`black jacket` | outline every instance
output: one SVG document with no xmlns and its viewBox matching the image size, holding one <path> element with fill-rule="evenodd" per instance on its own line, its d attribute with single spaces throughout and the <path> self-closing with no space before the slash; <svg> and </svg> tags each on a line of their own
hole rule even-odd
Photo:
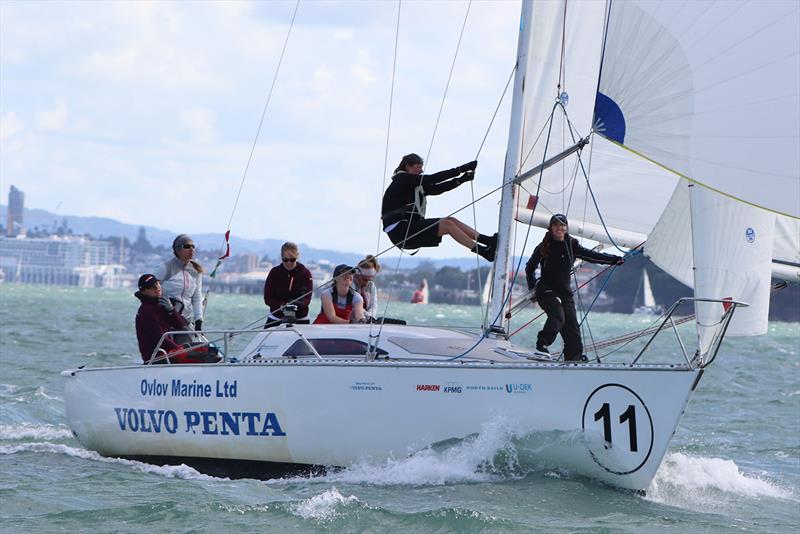
<svg viewBox="0 0 800 534">
<path fill-rule="evenodd" d="M 572 268 L 577 258 L 594 263 L 613 265 L 619 260 L 618 256 L 596 252 L 582 247 L 577 240 L 567 234 L 565 241 L 559 241 L 549 238 L 549 254 L 544 258 L 541 253 L 542 245 L 541 243 L 535 248 L 531 257 L 526 266 L 526 281 L 529 289 L 546 290 L 552 290 L 557 293 L 572 294 L 570 280 Z M 535 270 L 541 264 L 541 275 L 537 282 L 535 276 Z"/>
<path fill-rule="evenodd" d="M 414 212 L 413 208 L 415 201 L 415 189 L 421 185 L 425 196 L 438 195 L 453 189 L 463 182 L 458 179 L 453 179 L 461 174 L 458 168 L 454 168 L 429 175 L 418 175 L 400 171 L 392 176 L 392 182 L 387 188 L 383 196 L 382 207 L 381 211 L 384 227 L 401 220 L 408 220 L 412 213 L 414 218 L 421 218 L 420 214 Z"/>
</svg>

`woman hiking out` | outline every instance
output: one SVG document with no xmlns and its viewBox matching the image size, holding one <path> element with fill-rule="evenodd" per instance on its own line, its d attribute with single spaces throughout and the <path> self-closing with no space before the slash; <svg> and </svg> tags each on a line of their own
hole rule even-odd
<svg viewBox="0 0 800 534">
<path fill-rule="evenodd" d="M 425 247 L 437 247 L 441 242 L 442 236 L 449 235 L 460 244 L 491 262 L 495 259 L 497 235 L 489 236 L 481 234 L 454 217 L 436 218 L 425 218 L 426 196 L 438 195 L 451 190 L 462 184 L 474 179 L 474 172 L 477 166 L 477 161 L 472 161 L 458 167 L 428 175 L 423 174 L 423 160 L 418 154 L 408 154 L 402 158 L 383 197 L 381 215 L 384 229 L 393 244 L 402 249 L 415 249 Z"/>
</svg>

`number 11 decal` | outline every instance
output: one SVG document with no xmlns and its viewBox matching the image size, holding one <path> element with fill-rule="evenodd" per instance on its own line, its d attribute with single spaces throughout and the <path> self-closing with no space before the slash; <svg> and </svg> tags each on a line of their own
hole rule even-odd
<svg viewBox="0 0 800 534">
<path fill-rule="evenodd" d="M 633 473 L 646 463 L 653 448 L 654 430 L 651 414 L 641 397 L 628 387 L 620 384 L 605 384 L 594 390 L 588 398 L 584 407 L 582 427 L 586 436 L 586 444 L 594 461 L 609 472 L 620 475 Z"/>
<path fill-rule="evenodd" d="M 638 452 L 638 448 L 636 426 L 636 413 L 635 406 L 631 404 L 619 417 L 619 423 L 622 424 L 627 421 L 629 424 L 629 440 L 630 452 Z M 610 408 L 609 403 L 603 403 L 602 407 L 594 415 L 594 420 L 597 421 L 603 419 L 604 438 L 607 443 L 613 443 L 612 437 Z"/>
</svg>

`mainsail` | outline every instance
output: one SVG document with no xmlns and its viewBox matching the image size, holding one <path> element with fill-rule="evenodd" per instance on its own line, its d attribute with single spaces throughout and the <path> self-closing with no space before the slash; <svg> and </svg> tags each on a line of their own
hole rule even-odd
<svg viewBox="0 0 800 534">
<path fill-rule="evenodd" d="M 750 335 L 766 332 L 771 269 L 782 268 L 795 277 L 800 265 L 800 39 L 797 27 L 800 4 L 791 1 L 753 2 L 642 2 L 638 1 L 578 2 L 562 0 L 533 3 L 530 47 L 519 69 L 525 84 L 518 177 L 592 133 L 589 145 L 578 158 L 573 155 L 522 182 L 516 196 L 516 220 L 539 224 L 553 212 L 568 213 L 573 234 L 578 226 L 595 240 L 630 247 L 643 240 L 645 254 L 667 273 L 695 289 L 695 297 L 748 301 L 752 307 L 738 312 L 728 334 Z M 715 323 L 724 310 L 721 304 L 699 306 L 699 325 Z"/>
</svg>

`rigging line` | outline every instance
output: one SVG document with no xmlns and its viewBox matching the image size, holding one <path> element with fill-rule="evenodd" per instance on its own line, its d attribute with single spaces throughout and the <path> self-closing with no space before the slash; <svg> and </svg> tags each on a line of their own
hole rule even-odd
<svg viewBox="0 0 800 534">
<path fill-rule="evenodd" d="M 577 159 L 587 185 L 587 189 L 592 199 L 594 206 L 607 237 L 608 237 L 610 243 L 620 252 L 626 255 L 626 251 L 624 250 L 615 242 L 608 229 L 598 205 L 590 183 L 587 171 L 583 164 L 581 154 L 582 150 L 577 153 Z M 575 131 L 573 131 L 573 127 L 571 122 L 567 116 L 567 122 L 573 142 L 575 142 Z M 595 131 L 590 131 L 589 138 L 593 135 Z M 566 115 L 566 110 L 563 111 Z"/>
<path fill-rule="evenodd" d="M 393 104 L 393 99 L 395 84 L 396 68 L 401 10 L 402 0 L 398 0 L 398 4 L 395 36 L 393 58 L 389 105 L 388 113 L 386 139 L 381 192 L 385 191 L 385 186 L 388 163 L 388 156 L 392 118 Z M 378 233 L 376 251 L 380 249 L 380 244 L 382 232 L 382 225 L 380 221 L 378 223 Z"/>
<path fill-rule="evenodd" d="M 524 254 L 530 234 L 531 228 L 531 224 L 536 207 L 535 205 L 531 211 L 531 217 L 526 232 L 521 255 L 520 256 L 510 284 L 505 294 L 497 315 L 487 326 L 495 324 L 505 312 L 506 306 L 510 300 L 514 284 L 519 273 Z M 486 328 L 476 342 L 464 352 L 446 361 L 453 361 L 466 355 L 476 348 L 487 336 L 490 328 Z M 545 143 L 543 158 L 543 162 L 546 161 L 547 149 L 549 145 L 552 128 L 553 117 L 557 104 L 553 106 L 550 115 L 548 133 Z M 541 182 L 541 176 L 544 170 L 543 165 L 539 178 L 539 185 Z M 537 186 L 537 197 L 539 191 Z M 513 184 L 513 177 L 510 183 Z"/>
<path fill-rule="evenodd" d="M 396 27 L 394 47 L 391 83 L 387 125 L 386 139 L 381 192 L 385 191 L 385 186 L 388 162 L 388 156 L 392 118 L 393 98 L 395 83 L 397 55 L 399 38 L 399 28 L 400 24 L 402 0 L 398 0 Z M 381 238 L 383 231 L 382 219 L 378 221 L 376 252 L 380 251 Z M 372 322 L 370 322 L 370 328 L 369 332 L 370 346 L 373 335 L 372 332 Z M 385 318 L 388 307 L 389 298 L 387 296 L 387 309 L 385 309 L 383 316 Z"/>
<path fill-rule="evenodd" d="M 509 335 L 509 337 L 512 337 L 521 331 L 529 326 L 535 321 L 541 317 L 546 312 L 542 311 L 542 312 L 533 318 Z M 598 272 L 593 276 L 579 286 L 578 289 L 581 289 L 587 285 L 607 271 L 611 267 L 610 265 L 603 269 Z"/>
<path fill-rule="evenodd" d="M 469 0 L 462 25 L 453 59 L 442 99 L 427 153 L 424 162 L 428 162 L 432 148 L 442 113 L 447 94 L 462 40 L 469 13 L 471 6 L 472 0 Z M 400 253 L 395 270 L 395 274 L 398 272 L 404 251 L 400 249 Z M 402 243 L 406 243 L 409 238 L 408 233 L 410 230 L 410 220 L 406 226 L 406 234 Z M 377 335 L 379 339 L 384 323 L 382 319 Z M 422 186 L 423 173 L 421 174 L 418 186 Z M 388 304 L 389 300 L 387 298 L 387 304 L 383 319 L 385 319 L 385 313 L 388 308 Z M 428 227 L 414 234 L 415 236 L 428 228 Z M 375 256 L 378 257 L 381 253 Z"/>
<path fill-rule="evenodd" d="M 510 74 L 502 93 L 491 119 L 488 127 L 478 149 L 475 159 L 477 160 L 480 155 L 493 125 L 493 123 L 499 111 L 501 105 L 507 92 L 507 90 L 512 80 L 517 69 L 518 65 L 515 63 Z"/>
<path fill-rule="evenodd" d="M 602 78 L 604 60 L 610 22 L 612 0 L 607 0 L 607 1 L 604 19 L 604 24 L 603 39 L 598 74 L 598 78 L 596 92 L 600 93 L 600 85 Z"/>
<path fill-rule="evenodd" d="M 301 0 L 297 0 L 290 24 L 273 78 L 263 110 L 255 136 L 243 174 L 232 211 L 227 226 L 227 230 L 231 230 L 232 221 L 238 205 L 244 184 L 264 121 L 282 63 Z"/>
<path fill-rule="evenodd" d="M 515 63 L 509 76 L 482 140 L 476 153 L 475 160 L 477 161 L 479 157 L 493 125 L 495 119 L 504 99 L 511 81 L 517 69 L 517 64 Z M 485 311 L 483 300 L 484 283 L 481 274 L 480 263 L 480 259 L 476 254 L 477 274 L 477 278 L 479 294 L 479 301 L 481 309 L 481 315 L 485 324 L 488 309 Z M 474 227 L 477 233 L 477 219 L 475 205 L 475 198 L 474 181 L 470 181 L 470 188 Z"/>
<path fill-rule="evenodd" d="M 435 138 L 445 102 L 459 52 L 462 40 L 471 6 L 472 0 L 469 0 L 462 25 L 453 59 L 442 99 L 432 135 L 425 161 L 429 160 L 430 155 Z"/>
<path fill-rule="evenodd" d="M 562 20 L 561 42 L 560 59 L 557 88 L 558 92 L 557 97 L 560 92 L 562 85 L 562 75 L 564 75 L 565 51 L 566 18 L 567 14 L 567 0 L 564 0 L 564 8 Z"/>
</svg>

